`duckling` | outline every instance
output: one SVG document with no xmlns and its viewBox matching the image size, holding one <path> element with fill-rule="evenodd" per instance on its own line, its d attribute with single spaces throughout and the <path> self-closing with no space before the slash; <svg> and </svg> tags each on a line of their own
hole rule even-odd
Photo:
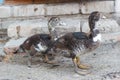
<svg viewBox="0 0 120 80">
<path fill-rule="evenodd" d="M 74 62 L 75 70 L 74 68 L 75 72 L 76 72 L 80 74 L 85 74 L 78 71 L 81 69 L 89 69 L 89 66 L 88 66 L 81 64 L 80 59 L 80 57 L 79 56 L 86 53 L 87 52 L 93 51 L 95 49 L 100 45 L 101 39 L 101 35 L 99 31 L 96 27 L 95 23 L 99 20 L 100 16 L 100 13 L 97 11 L 93 12 L 90 14 L 88 21 L 89 20 L 90 33 L 88 34 L 89 33 L 79 32 L 72 32 L 68 33 L 61 37 L 56 40 L 54 44 L 53 48 L 56 49 L 58 48 L 63 50 L 64 49 L 69 51 L 69 57 L 72 58 L 73 64 Z"/>
<path fill-rule="evenodd" d="M 49 54 L 47 54 L 49 50 L 53 44 L 54 39 L 52 38 L 57 38 L 50 34 L 36 34 L 34 35 L 33 35 L 27 38 L 19 47 L 14 53 L 14 54 L 19 53 L 23 53 L 24 52 L 28 54 L 28 67 L 31 67 L 32 57 L 38 52 L 40 52 L 45 58 L 44 62 L 49 63 L 54 63 L 50 61 L 49 62 L 48 55 Z M 60 19 L 56 17 L 52 17 L 49 21 L 48 24 L 48 28 L 52 26 L 53 27 L 57 25 L 61 25 L 60 20 Z M 51 31 L 50 28 L 49 30 Z"/>
</svg>

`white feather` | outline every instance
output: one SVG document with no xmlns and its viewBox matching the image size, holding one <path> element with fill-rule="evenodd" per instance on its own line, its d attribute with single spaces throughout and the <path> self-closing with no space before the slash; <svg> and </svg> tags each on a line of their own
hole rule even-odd
<svg viewBox="0 0 120 80">
<path fill-rule="evenodd" d="M 55 38 L 54 39 L 55 41 L 59 38 L 63 36 L 61 35 L 60 35 Z"/>
<path fill-rule="evenodd" d="M 25 43 L 29 43 L 29 39 L 28 41 Z"/>
<path fill-rule="evenodd" d="M 93 40 L 94 42 L 99 41 L 101 41 L 101 34 L 96 34 L 98 35 L 94 37 Z"/>
<path fill-rule="evenodd" d="M 54 38 L 55 42 L 58 38 Z"/>
<path fill-rule="evenodd" d="M 36 49 L 39 53 L 41 50 L 40 49 L 35 47 L 35 51 Z"/>
<path fill-rule="evenodd" d="M 41 44 L 40 42 L 37 46 L 38 46 L 38 48 L 34 48 L 38 51 L 45 51 L 47 48 L 46 47 L 41 45 Z"/>
<path fill-rule="evenodd" d="M 55 31 L 55 30 L 54 26 L 51 31 Z"/>
</svg>

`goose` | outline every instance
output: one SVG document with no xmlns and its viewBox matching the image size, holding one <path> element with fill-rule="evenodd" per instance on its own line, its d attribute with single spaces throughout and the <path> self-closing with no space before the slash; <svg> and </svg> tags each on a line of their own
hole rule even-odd
<svg viewBox="0 0 120 80">
<path fill-rule="evenodd" d="M 99 47 L 99 46 L 101 42 L 101 35 L 99 31 L 96 27 L 96 25 L 95 25 L 98 20 L 99 22 L 100 17 L 100 13 L 97 11 L 95 11 L 91 13 L 88 19 L 89 20 L 89 24 L 90 32 L 89 34 L 84 32 L 72 32 L 68 33 L 57 39 L 54 43 L 53 49 L 57 49 L 58 48 L 62 50 L 65 49 L 63 50 L 68 50 L 69 52 L 69 57 L 73 59 L 72 60 L 74 64 L 75 68 L 74 66 L 75 73 L 76 72 L 80 74 L 84 74 L 85 73 L 80 73 L 80 69 L 82 70 L 86 70 L 90 68 L 91 67 L 81 64 L 80 59 L 80 55 L 81 55 L 94 50 L 98 47 Z"/>
<path fill-rule="evenodd" d="M 48 63 L 52 63 L 53 62 L 49 61 L 48 56 L 48 54 L 45 54 L 49 51 L 49 47 L 50 49 L 54 41 L 55 40 L 52 38 L 57 38 L 50 34 L 46 34 L 40 33 L 42 34 L 36 34 L 29 37 L 24 41 L 14 53 L 15 54 L 19 53 L 23 53 L 23 52 L 27 53 L 28 57 L 28 63 L 27 61 L 28 67 L 31 67 L 32 57 L 38 52 L 39 52 L 44 55 L 45 59 L 44 62 Z M 52 17 L 49 21 L 48 23 L 48 27 L 52 27 L 51 26 L 53 27 L 57 25 L 63 25 L 59 22 L 61 22 L 59 18 L 55 17 Z"/>
</svg>

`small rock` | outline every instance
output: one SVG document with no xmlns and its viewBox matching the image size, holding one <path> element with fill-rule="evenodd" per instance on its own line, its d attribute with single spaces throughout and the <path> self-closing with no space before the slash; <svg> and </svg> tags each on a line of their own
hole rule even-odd
<svg viewBox="0 0 120 80">
<path fill-rule="evenodd" d="M 21 39 L 14 40 L 12 39 L 8 41 L 5 45 L 3 49 L 6 54 L 9 54 L 14 52 L 20 45 L 21 44 L 27 39 L 25 38 L 19 38 Z"/>
<path fill-rule="evenodd" d="M 35 34 L 40 33 L 48 33 L 47 25 L 47 21 L 43 21 L 45 20 L 41 21 L 37 20 L 39 21 L 27 21 L 17 22 L 12 24 L 8 26 L 8 32 L 7 30 L 8 34 L 7 32 L 8 36 L 8 37 L 12 38 L 16 38 L 14 39 L 21 37 L 28 37 Z M 19 25 L 19 30 L 17 30 L 17 28 Z"/>
</svg>

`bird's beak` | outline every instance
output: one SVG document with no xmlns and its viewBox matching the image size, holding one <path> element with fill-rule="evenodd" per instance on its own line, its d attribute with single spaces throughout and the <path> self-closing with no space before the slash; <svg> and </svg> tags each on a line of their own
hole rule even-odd
<svg viewBox="0 0 120 80">
<path fill-rule="evenodd" d="M 106 19 L 106 15 L 105 17 L 104 15 L 100 18 L 105 19 Z"/>
<path fill-rule="evenodd" d="M 65 23 L 61 21 L 59 23 L 60 26 L 66 26 L 66 23 Z"/>
<path fill-rule="evenodd" d="M 102 11 L 100 14 L 100 19 L 106 19 L 107 18 L 106 13 L 105 15 Z"/>
</svg>

